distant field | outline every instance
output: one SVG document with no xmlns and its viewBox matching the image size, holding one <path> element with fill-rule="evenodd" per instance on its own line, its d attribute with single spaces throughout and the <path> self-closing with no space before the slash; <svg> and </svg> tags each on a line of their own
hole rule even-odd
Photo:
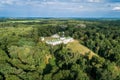
<svg viewBox="0 0 120 80">
<path fill-rule="evenodd" d="M 41 22 L 38 20 L 21 20 L 23 21 L 19 20 L 21 21 L 17 20 L 19 21 L 6 21 L 9 22 L 14 22 L 12 23 L 20 22 L 18 23 L 22 22 L 21 23 L 33 22 Z"/>
<path fill-rule="evenodd" d="M 29 32 L 30 31 L 34 28 L 30 27 L 20 27 L 16 28 L 12 27 L 7 27 L 5 28 L 0 28 L 0 36 L 6 35 L 7 36 L 14 33 L 15 34 L 17 35 L 22 34 L 28 34 Z"/>
</svg>

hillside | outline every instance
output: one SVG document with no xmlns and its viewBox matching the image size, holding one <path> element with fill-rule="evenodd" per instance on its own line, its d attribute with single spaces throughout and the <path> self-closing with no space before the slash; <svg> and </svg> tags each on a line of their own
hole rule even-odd
<svg viewBox="0 0 120 80">
<path fill-rule="evenodd" d="M 93 58 L 93 56 L 96 57 L 99 59 L 99 61 L 101 61 L 102 64 L 102 61 L 104 62 L 106 60 L 98 55 L 91 50 L 85 46 L 79 43 L 79 41 L 78 40 L 76 40 L 68 44 L 67 44 L 67 48 L 70 49 L 73 53 L 79 53 L 82 54 L 83 56 L 87 54 L 89 56 L 89 60 L 91 60 Z M 118 66 L 114 65 L 114 68 L 113 68 L 115 71 L 120 71 L 120 68 Z M 102 65 L 99 65 L 99 67 Z M 89 54 L 87 54 L 88 52 Z M 101 61 L 101 60 L 103 60 Z"/>
<path fill-rule="evenodd" d="M 73 53 L 79 53 L 83 55 L 87 54 L 88 52 L 89 54 L 89 59 L 91 59 L 93 55 L 98 56 L 98 55 L 93 52 L 93 51 L 81 44 L 76 40 L 72 42 L 68 44 L 67 43 L 67 48 L 73 51 Z"/>
</svg>

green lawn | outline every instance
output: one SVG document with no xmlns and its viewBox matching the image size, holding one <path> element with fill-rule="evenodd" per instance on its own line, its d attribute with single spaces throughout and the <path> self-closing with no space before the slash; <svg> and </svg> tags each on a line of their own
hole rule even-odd
<svg viewBox="0 0 120 80">
<path fill-rule="evenodd" d="M 87 54 L 85 53 L 90 53 L 89 56 L 90 60 L 91 59 L 93 55 L 99 56 L 92 51 L 78 42 L 77 40 L 76 40 L 72 42 L 68 44 L 67 43 L 67 48 L 70 49 L 75 53 L 79 53 L 83 55 Z"/>
</svg>

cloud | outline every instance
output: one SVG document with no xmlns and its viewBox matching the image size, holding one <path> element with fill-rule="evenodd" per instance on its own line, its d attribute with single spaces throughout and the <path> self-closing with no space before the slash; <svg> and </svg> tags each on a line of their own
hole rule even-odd
<svg viewBox="0 0 120 80">
<path fill-rule="evenodd" d="M 15 15 L 14 14 L 23 16 L 22 15 L 22 14 L 27 15 L 44 15 L 42 16 L 47 15 L 47 16 L 52 15 L 67 15 L 65 16 L 74 15 L 72 16 L 77 15 L 81 15 L 79 16 L 84 15 L 88 16 L 91 15 L 100 15 L 108 12 L 108 13 L 112 11 L 114 12 L 118 12 L 119 14 L 120 8 L 120 3 L 109 2 L 114 0 L 111 0 L 1 0 L 0 3 L 1 6 L 0 7 L 1 12 L 9 13 L 7 14 L 11 15 Z M 1 14 L 3 13 L 0 13 L 0 15 Z M 118 0 L 115 0 L 116 1 Z"/>
<path fill-rule="evenodd" d="M 63 0 L 59 1 L 61 0 L 25 0 L 27 1 L 23 0 L 5 0 L 4 3 L 5 4 L 13 5 L 14 7 L 14 5 L 18 7 L 24 7 L 24 9 L 26 9 L 25 7 L 30 7 L 35 10 L 44 10 L 42 9 L 49 10 L 58 11 L 58 10 L 62 12 L 63 11 L 67 11 L 65 12 L 69 11 L 74 12 L 89 11 L 95 11 L 102 10 L 106 10 L 106 7 L 102 4 L 103 5 L 99 4 L 96 5 L 96 2 L 100 2 L 102 0 L 89 0 L 89 2 L 90 3 L 86 2 L 82 3 L 82 0 L 71 0 L 69 1 L 73 1 L 75 2 L 70 2 L 67 0 L 61 1 Z M 81 3 L 79 2 L 78 4 L 77 1 L 81 1 Z M 84 0 L 87 1 L 88 1 L 88 0 Z M 9 9 L 9 6 L 8 7 Z"/>
<path fill-rule="evenodd" d="M 97 3 L 102 2 L 102 0 L 88 0 L 88 2 Z"/>
<path fill-rule="evenodd" d="M 5 5 L 3 4 L 7 5 L 5 4 L 9 5 L 12 5 L 18 0 L 2 0 L 1 2 L 0 0 L 0 4 Z"/>
<path fill-rule="evenodd" d="M 37 5 L 40 6 L 44 7 L 42 8 L 47 8 L 52 11 L 52 10 L 55 11 L 71 11 L 71 12 L 75 11 L 79 11 L 83 10 L 84 6 L 82 4 L 74 3 L 60 2 L 42 2 L 41 5 Z"/>
<path fill-rule="evenodd" d="M 113 8 L 113 10 L 118 11 L 120 11 L 120 6 L 117 6 Z"/>
</svg>

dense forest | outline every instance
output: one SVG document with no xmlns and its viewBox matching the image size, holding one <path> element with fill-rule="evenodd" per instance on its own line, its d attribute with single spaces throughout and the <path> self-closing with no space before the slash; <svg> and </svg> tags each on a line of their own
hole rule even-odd
<svg viewBox="0 0 120 80">
<path fill-rule="evenodd" d="M 13 19 L 1 18 L 0 21 L 0 80 L 120 80 L 120 20 L 104 19 L 50 19 L 17 19 Z M 69 36 L 74 38 L 78 43 L 74 45 L 79 45 L 85 46 L 77 48 L 81 49 L 85 47 L 87 48 L 92 51 L 94 55 L 93 54 L 91 58 L 90 52 L 86 52 L 84 48 L 83 51 L 74 51 L 74 49 L 76 49 L 73 45 L 69 44 L 62 44 L 54 46 L 49 45 L 42 41 L 41 42 L 41 37 L 48 37 L 54 34 L 59 34 L 60 32 L 64 32 L 65 36 Z M 68 48 L 68 45 L 72 46 Z M 84 55 L 81 53 L 85 52 L 84 54 Z"/>
</svg>

